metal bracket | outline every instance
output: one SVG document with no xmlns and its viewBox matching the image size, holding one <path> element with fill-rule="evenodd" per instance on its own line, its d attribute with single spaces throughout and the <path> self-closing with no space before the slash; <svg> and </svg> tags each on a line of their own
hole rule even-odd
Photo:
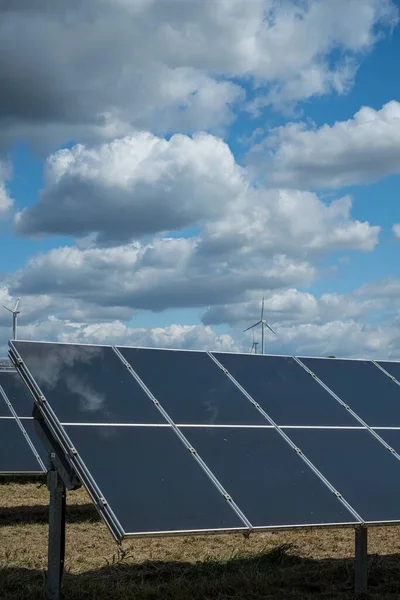
<svg viewBox="0 0 400 600">
<path fill-rule="evenodd" d="M 74 490 L 81 487 L 81 483 L 68 461 L 58 442 L 54 438 L 48 426 L 44 420 L 37 406 L 35 404 L 32 414 L 35 420 L 35 429 L 40 439 L 44 446 L 49 457 L 49 470 L 56 470 L 61 478 L 62 482 L 68 490 Z"/>
<path fill-rule="evenodd" d="M 368 570 L 367 566 L 368 560 L 368 531 L 366 527 L 359 527 L 355 529 L 355 594 L 361 594 L 367 592 L 368 578 Z"/>
</svg>

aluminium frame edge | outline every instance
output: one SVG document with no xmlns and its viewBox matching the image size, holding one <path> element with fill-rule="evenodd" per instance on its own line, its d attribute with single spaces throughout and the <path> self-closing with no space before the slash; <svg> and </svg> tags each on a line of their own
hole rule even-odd
<svg viewBox="0 0 400 600">
<path fill-rule="evenodd" d="M 10 350 L 9 356 L 15 366 L 17 371 L 33 397 L 34 401 L 54 438 L 57 441 L 68 460 L 86 489 L 96 509 L 107 525 L 116 542 L 120 542 L 124 538 L 125 532 L 123 528 L 101 491 L 79 453 L 75 450 L 74 446 L 65 431 L 58 418 L 46 399 L 12 341 L 9 341 Z"/>
</svg>

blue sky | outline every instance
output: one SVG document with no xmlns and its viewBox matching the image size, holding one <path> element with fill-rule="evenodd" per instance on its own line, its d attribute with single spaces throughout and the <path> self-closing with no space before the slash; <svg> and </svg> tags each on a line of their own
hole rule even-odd
<svg viewBox="0 0 400 600">
<path fill-rule="evenodd" d="M 160 0 L 147 3 L 87 3 L 87 15 L 70 6 L 71 28 L 55 6 L 48 12 L 3 10 L 2 28 L 29 31 L 20 47 L 11 36 L 3 35 L 0 49 L 10 60 L 0 71 L 8 93 L 0 104 L 0 161 L 1 301 L 10 304 L 21 295 L 21 336 L 28 338 L 247 351 L 251 340 L 242 330 L 258 315 L 262 295 L 266 297 L 266 315 L 279 334 L 268 342 L 271 352 L 326 354 L 399 356 L 398 301 L 400 294 L 399 250 L 400 92 L 397 58 L 400 54 L 399 6 L 396 2 L 369 0 L 288 2 L 285 7 L 262 0 L 195 4 L 183 13 L 177 0 L 168 0 L 169 14 L 156 10 Z M 5 347 L 9 333 L 7 312 L 0 319 L 0 347 Z"/>
</svg>

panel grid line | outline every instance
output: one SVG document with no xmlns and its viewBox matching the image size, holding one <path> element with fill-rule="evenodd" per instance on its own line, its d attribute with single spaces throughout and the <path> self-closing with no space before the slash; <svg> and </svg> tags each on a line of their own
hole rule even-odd
<svg viewBox="0 0 400 600">
<path fill-rule="evenodd" d="M 375 360 L 371 360 L 371 362 L 387 376 L 397 385 L 400 386 L 400 382 L 389 372 L 376 361 Z"/>
<path fill-rule="evenodd" d="M 211 352 L 207 352 L 208 355 L 242 392 L 247 398 L 261 413 L 298 455 L 320 479 L 328 488 L 359 522 L 360 524 L 364 524 L 364 520 L 343 496 L 302 452 L 286 434 L 281 428 L 255 400 L 240 384 L 222 364 L 218 360 Z"/>
<path fill-rule="evenodd" d="M 377 434 L 375 430 L 360 417 L 356 412 L 352 410 L 350 406 L 346 403 L 332 390 L 310 369 L 299 359 L 296 357 L 294 357 L 298 364 L 304 368 L 313 378 L 319 384 L 354 417 L 357 421 L 361 423 L 367 431 L 393 455 L 396 459 L 400 461 L 400 456 L 382 437 Z"/>
<path fill-rule="evenodd" d="M 0 384 L 0 393 L 5 401 L 17 424 L 30 448 L 38 462 L 43 472 L 46 472 L 46 468 L 28 434 L 22 424 L 3 387 Z"/>
<path fill-rule="evenodd" d="M 244 524 L 250 531 L 254 529 L 254 527 L 246 516 L 241 510 L 224 487 L 210 469 L 177 426 L 173 420 L 147 386 L 142 380 L 130 364 L 116 347 L 112 347 L 131 375 L 137 382 L 148 396 L 149 398 L 168 422 L 180 440 L 203 470 L 227 502 Z"/>
</svg>

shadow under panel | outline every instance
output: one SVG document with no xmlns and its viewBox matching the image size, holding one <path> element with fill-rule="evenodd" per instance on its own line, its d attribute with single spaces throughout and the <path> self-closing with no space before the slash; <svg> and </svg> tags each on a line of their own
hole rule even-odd
<svg viewBox="0 0 400 600">
<path fill-rule="evenodd" d="M 346 426 L 356 425 L 357 421 L 317 382 L 291 357 L 279 356 L 230 354 L 214 352 L 212 353 L 238 382 L 269 415 L 278 425 L 316 425 Z"/>
<path fill-rule="evenodd" d="M 65 426 L 65 430 L 120 523 L 127 534 L 226 529 L 238 529 L 246 527 L 178 437 L 171 427 L 77 426 Z"/>
<path fill-rule="evenodd" d="M 371 361 L 361 360 L 312 358 L 299 358 L 303 363 L 311 370 L 357 414 L 370 426 L 400 426 L 400 387 L 395 383 L 375 365 Z"/>
<path fill-rule="evenodd" d="M 250 521 L 254 527 L 267 527 L 355 523 L 355 518 L 281 436 L 275 429 L 247 428 L 189 428 L 181 427 L 182 431 L 206 463 Z"/>
<path fill-rule="evenodd" d="M 294 429 L 287 432 L 289 436 L 302 451 L 352 506 L 365 522 L 400 521 L 400 461 L 382 444 L 367 430 L 328 430 Z"/>
<path fill-rule="evenodd" d="M 189 424 L 267 424 L 266 420 L 247 398 L 205 352 L 172 350 L 143 349 L 122 347 L 118 349 L 175 422 Z"/>
<path fill-rule="evenodd" d="M 40 389 L 61 422 L 82 423 L 165 423 L 165 420 L 149 398 L 132 376 L 111 347 L 101 346 L 14 341 L 12 341 Z"/>
<path fill-rule="evenodd" d="M 17 422 L 16 419 L 8 419 L 0 418 L 0 473 L 25 474 L 39 473 L 43 472 L 42 467 L 36 458 Z"/>
</svg>

